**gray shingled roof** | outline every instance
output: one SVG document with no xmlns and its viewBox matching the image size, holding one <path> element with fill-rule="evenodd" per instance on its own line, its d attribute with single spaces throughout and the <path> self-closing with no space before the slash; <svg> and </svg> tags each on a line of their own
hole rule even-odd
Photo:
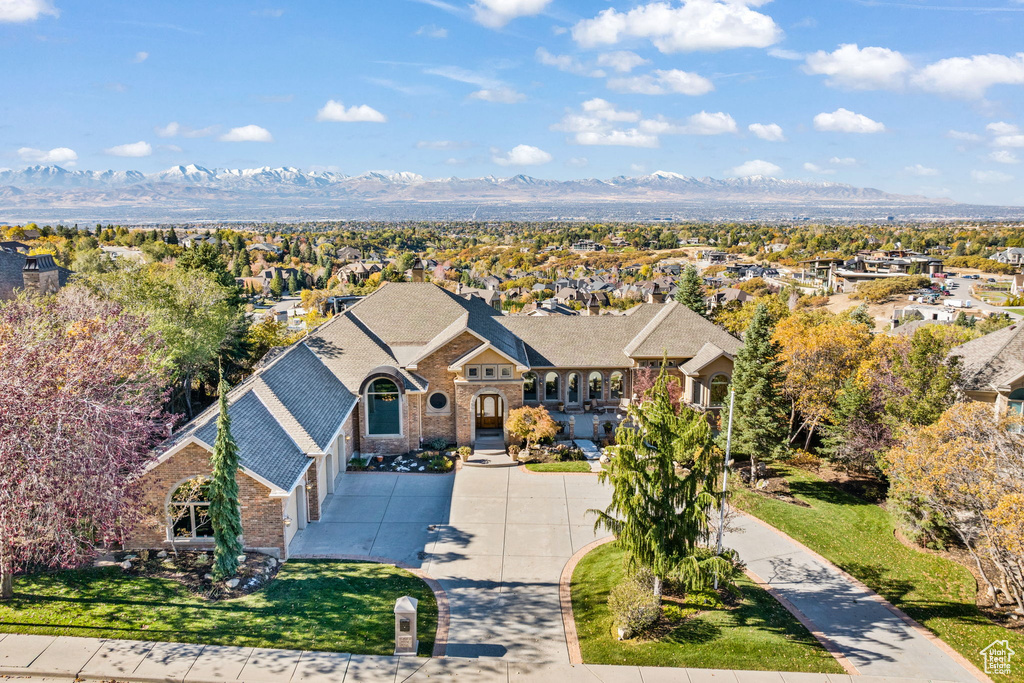
<svg viewBox="0 0 1024 683">
<path fill-rule="evenodd" d="M 1024 325 L 1018 323 L 966 343 L 953 349 L 950 355 L 960 356 L 962 360 L 962 376 L 965 390 L 993 390 L 997 387 L 1004 386 L 1024 373 Z"/>
<path fill-rule="evenodd" d="M 261 379 L 276 396 L 319 448 L 321 452 L 325 452 L 340 425 L 341 418 L 347 415 L 356 401 L 357 393 L 349 390 L 338 379 L 305 344 L 300 343 L 260 375 Z"/>
<path fill-rule="evenodd" d="M 26 261 L 26 256 L 20 253 L 0 250 L 0 300 L 10 299 L 14 297 L 14 290 L 24 288 L 24 282 L 22 270 Z"/>
<path fill-rule="evenodd" d="M 439 335 L 451 331 L 451 326 L 462 316 L 467 316 L 466 327 L 489 341 L 493 346 L 521 363 L 526 364 L 525 348 L 499 321 L 502 316 L 478 297 L 463 298 L 431 283 L 405 283 L 388 283 L 349 309 L 349 313 L 369 329 L 386 347 L 402 347 L 421 346 L 426 348 L 440 341 Z"/>
<path fill-rule="evenodd" d="M 531 367 L 621 367 L 629 363 L 629 357 L 661 357 L 664 353 L 673 358 L 689 358 L 695 356 L 706 342 L 710 342 L 730 354 L 735 354 L 741 345 L 740 341 L 724 330 L 674 301 L 669 304 L 641 304 L 625 316 L 572 316 L 558 317 L 536 316 L 508 316 L 501 319 L 502 323 L 526 343 Z"/>
<path fill-rule="evenodd" d="M 722 349 L 711 343 L 705 343 L 697 353 L 687 362 L 682 365 L 680 369 L 686 374 L 690 375 L 699 373 L 702 368 L 709 364 L 726 352 Z M 731 356 L 734 354 L 727 354 Z"/>
<path fill-rule="evenodd" d="M 240 464 L 247 469 L 283 490 L 288 491 L 308 467 L 312 461 L 285 432 L 254 392 L 248 391 L 229 406 L 228 413 L 231 418 L 231 433 L 238 447 Z M 217 410 L 209 414 L 203 413 L 207 418 L 190 433 L 212 447 L 217 437 Z"/>
</svg>

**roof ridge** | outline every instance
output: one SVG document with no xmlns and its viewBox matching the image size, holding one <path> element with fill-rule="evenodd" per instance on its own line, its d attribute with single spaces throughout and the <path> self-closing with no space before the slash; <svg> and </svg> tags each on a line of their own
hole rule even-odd
<svg viewBox="0 0 1024 683">
<path fill-rule="evenodd" d="M 253 389 L 253 393 L 303 453 L 320 452 L 319 446 L 262 377 L 258 377 Z"/>
<path fill-rule="evenodd" d="M 657 313 L 641 330 L 625 348 L 624 346 L 623 353 L 627 356 L 631 356 L 634 351 L 655 331 L 675 307 L 679 305 L 678 302 L 673 301 L 662 305 L 665 307 Z"/>
</svg>

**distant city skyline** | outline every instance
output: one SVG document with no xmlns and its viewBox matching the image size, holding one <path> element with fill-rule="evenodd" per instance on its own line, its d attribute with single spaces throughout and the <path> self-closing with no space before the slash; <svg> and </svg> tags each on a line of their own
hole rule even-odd
<svg viewBox="0 0 1024 683">
<path fill-rule="evenodd" d="M 285 3 L 260 2 L 90 3 L 83 0 L 5 0 L 0 3 L 0 82 L 6 95 L 0 110 L 0 169 L 52 163 L 70 169 L 158 171 L 190 162 L 208 168 L 296 167 L 307 170 L 412 172 L 429 178 L 526 175 L 556 179 L 631 176 L 663 170 L 690 176 L 733 177 L 760 175 L 807 181 L 828 180 L 897 193 L 949 197 L 961 202 L 1024 205 L 1020 164 L 1024 157 L 1024 1 L 929 0 L 900 2 L 864 0 L 690 0 L 585 2 L 581 0 L 397 0 Z"/>
</svg>

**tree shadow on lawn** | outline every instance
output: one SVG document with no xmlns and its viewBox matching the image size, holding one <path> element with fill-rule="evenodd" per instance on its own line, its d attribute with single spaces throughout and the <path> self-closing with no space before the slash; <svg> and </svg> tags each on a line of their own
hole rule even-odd
<svg viewBox="0 0 1024 683">
<path fill-rule="evenodd" d="M 829 504 L 841 506 L 860 506 L 873 505 L 873 503 L 840 489 L 830 482 L 810 480 L 789 480 L 790 490 L 793 495 Z"/>
</svg>

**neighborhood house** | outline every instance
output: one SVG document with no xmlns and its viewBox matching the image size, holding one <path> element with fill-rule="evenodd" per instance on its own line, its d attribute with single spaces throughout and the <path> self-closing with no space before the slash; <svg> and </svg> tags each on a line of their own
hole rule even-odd
<svg viewBox="0 0 1024 683">
<path fill-rule="evenodd" d="M 245 547 L 285 557 L 296 531 L 319 519 L 322 501 L 335 487 L 351 458 L 407 453 L 436 438 L 467 447 L 483 435 L 508 437 L 505 425 L 509 411 L 524 405 L 542 405 L 569 413 L 613 411 L 629 402 L 637 371 L 658 367 L 664 357 L 684 385 L 684 401 L 712 414 L 723 406 L 740 340 L 677 302 L 640 304 L 621 316 L 504 316 L 477 296 L 456 294 L 428 282 L 387 283 L 291 347 L 283 349 L 229 394 L 231 429 L 239 449 L 241 470 L 238 476 Z M 127 539 L 132 548 L 160 548 L 171 542 L 207 546 L 213 538 L 205 513 L 208 502 L 184 496 L 182 485 L 209 472 L 209 458 L 217 434 L 215 405 L 173 436 L 144 476 L 147 518 Z"/>
</svg>

